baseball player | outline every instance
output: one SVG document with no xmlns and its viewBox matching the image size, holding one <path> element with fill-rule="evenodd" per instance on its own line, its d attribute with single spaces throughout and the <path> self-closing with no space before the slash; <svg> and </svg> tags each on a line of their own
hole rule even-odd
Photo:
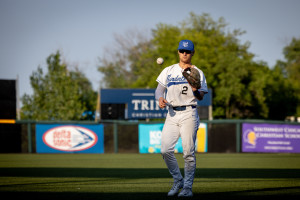
<svg viewBox="0 0 300 200">
<path fill-rule="evenodd" d="M 159 102 L 160 109 L 167 107 L 168 112 L 162 132 L 161 145 L 161 152 L 164 160 L 174 181 L 173 185 L 167 196 L 174 196 L 178 194 L 179 197 L 189 197 L 193 196 L 192 187 L 196 168 L 195 145 L 196 136 L 199 124 L 199 120 L 198 113 L 196 108 L 197 104 L 197 100 L 202 100 L 207 91 L 207 86 L 205 77 L 202 71 L 190 63 L 195 52 L 193 42 L 189 40 L 183 40 L 179 42 L 178 52 L 179 58 L 179 63 L 166 67 L 160 74 L 157 79 L 158 85 L 155 92 L 155 97 Z M 199 89 L 191 86 L 182 73 L 187 68 L 195 68 L 199 71 L 200 77 L 201 88 Z M 184 173 L 184 179 L 181 173 L 176 159 L 174 155 L 174 148 L 180 136 L 182 140 L 183 152 L 183 157 L 185 162 Z M 178 192 L 182 189 L 180 193 Z"/>
</svg>

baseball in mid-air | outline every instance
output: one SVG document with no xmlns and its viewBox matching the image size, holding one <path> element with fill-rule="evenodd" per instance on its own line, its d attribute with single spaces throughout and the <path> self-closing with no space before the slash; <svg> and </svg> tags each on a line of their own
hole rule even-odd
<svg viewBox="0 0 300 200">
<path fill-rule="evenodd" d="M 163 64 L 164 61 L 163 58 L 159 57 L 160 58 L 157 58 L 156 62 L 158 62 L 156 63 L 160 65 Z"/>
</svg>

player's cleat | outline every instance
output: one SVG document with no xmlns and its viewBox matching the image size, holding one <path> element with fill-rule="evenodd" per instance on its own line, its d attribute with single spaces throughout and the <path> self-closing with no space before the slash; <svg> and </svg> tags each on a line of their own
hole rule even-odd
<svg viewBox="0 0 300 200">
<path fill-rule="evenodd" d="M 190 188 L 183 188 L 182 190 L 178 195 L 178 197 L 193 197 L 192 189 Z"/>
<path fill-rule="evenodd" d="M 183 188 L 184 183 L 183 179 L 175 182 L 174 182 L 172 187 L 170 191 L 168 192 L 168 196 L 176 196 L 174 195 L 178 194 L 179 190 L 182 188 Z"/>
</svg>

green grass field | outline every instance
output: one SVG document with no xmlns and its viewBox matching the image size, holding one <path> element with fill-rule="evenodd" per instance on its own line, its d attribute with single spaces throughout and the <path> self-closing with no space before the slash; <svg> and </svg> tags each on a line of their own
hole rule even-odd
<svg viewBox="0 0 300 200">
<path fill-rule="evenodd" d="M 8 198 L 49 199 L 143 199 L 175 199 L 165 197 L 172 184 L 172 180 L 160 154 L 145 155 L 141 154 L 80 154 L 0 154 L 0 193 Z M 193 199 L 256 199 L 260 198 L 271 199 L 282 197 L 288 199 L 300 199 L 300 154 L 197 154 L 197 169 L 193 189 L 194 195 Z M 177 158 L 182 170 L 184 165 L 182 155 L 178 153 Z"/>
</svg>

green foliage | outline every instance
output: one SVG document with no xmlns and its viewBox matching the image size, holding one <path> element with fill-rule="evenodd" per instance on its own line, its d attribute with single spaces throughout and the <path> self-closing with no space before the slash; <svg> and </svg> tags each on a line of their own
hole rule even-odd
<svg viewBox="0 0 300 200">
<path fill-rule="evenodd" d="M 195 45 L 195 54 L 192 60 L 193 64 L 200 68 L 206 76 L 208 87 L 212 89 L 213 93 L 213 116 L 216 118 L 255 118 L 284 119 L 288 114 L 292 114 L 295 103 L 295 95 L 300 93 L 299 78 L 299 42 L 294 39 L 290 46 L 284 49 L 284 53 L 288 61 L 283 68 L 287 76 L 291 77 L 290 83 L 277 68 L 271 69 L 263 62 L 253 60 L 254 54 L 249 51 L 250 43 L 246 42 L 242 44 L 238 38 L 246 32 L 237 29 L 230 31 L 224 18 L 219 18 L 216 22 L 210 15 L 205 13 L 199 16 L 191 12 L 189 18 L 177 25 L 158 24 L 152 31 L 152 38 L 144 40 L 139 40 L 134 43 L 122 38 L 125 45 L 115 51 L 111 60 L 103 59 L 104 61 L 99 69 L 104 75 L 106 87 L 113 88 L 156 88 L 157 84 L 156 79 L 160 72 L 166 67 L 178 62 L 178 54 L 177 52 L 178 42 L 183 39 L 188 39 L 193 41 Z M 155 61 L 157 57 L 163 57 L 166 62 L 162 65 L 157 65 Z M 281 104 L 286 105 L 281 107 L 283 111 L 274 113 L 274 109 Z M 287 102 L 281 101 L 285 98 Z M 116 41 L 120 42 L 120 38 Z"/>
<path fill-rule="evenodd" d="M 261 83 L 266 85 L 265 86 L 264 92 L 267 106 L 269 111 L 267 118 L 277 120 L 284 120 L 288 116 L 300 116 L 300 52 L 300 39 L 293 38 L 290 44 L 283 49 L 283 53 L 286 61 L 278 61 L 274 67 L 269 73 L 268 78 Z"/>
<path fill-rule="evenodd" d="M 266 101 L 269 109 L 268 118 L 274 119 L 277 120 L 284 120 L 286 116 L 290 116 L 295 114 L 297 102 L 297 98 L 294 93 L 296 93 L 295 92 L 288 78 L 284 77 L 283 74 L 284 74 L 282 66 L 279 66 L 283 63 L 279 61 L 272 71 L 270 77 L 267 81 L 266 94 Z"/>
<path fill-rule="evenodd" d="M 284 48 L 283 52 L 285 57 L 286 61 L 281 63 L 283 66 L 286 73 L 286 75 L 288 79 L 289 88 L 292 92 L 291 96 L 295 96 L 297 102 L 295 108 L 296 106 L 296 116 L 300 117 L 300 38 L 293 38 L 290 44 Z"/>
<path fill-rule="evenodd" d="M 127 63 L 129 70 L 122 74 L 127 77 L 127 73 L 130 72 L 136 76 L 131 79 L 127 79 L 127 84 L 119 84 L 124 81 L 121 75 L 110 77 L 106 74 L 121 70 L 118 60 L 100 68 L 99 69 L 105 76 L 105 81 L 108 87 L 126 87 L 155 88 L 157 85 L 156 79 L 159 74 L 165 67 L 178 62 L 178 54 L 177 52 L 178 42 L 183 39 L 189 39 L 194 42 L 196 54 L 193 58 L 193 63 L 204 71 L 206 76 L 208 85 L 213 91 L 214 116 L 219 118 L 223 117 L 230 118 L 245 118 L 254 117 L 259 118 L 266 117 L 268 111 L 266 107 L 264 97 L 262 93 L 264 84 L 257 83 L 262 79 L 257 79 L 256 82 L 251 84 L 251 77 L 255 78 L 255 73 L 265 74 L 260 72 L 262 67 L 266 70 L 266 66 L 252 62 L 253 54 L 247 52 L 250 43 L 240 44 L 237 37 L 245 33 L 237 29 L 231 32 L 227 31 L 227 25 L 222 17 L 218 21 L 214 21 L 207 13 L 200 16 L 191 13 L 189 18 L 178 26 L 162 24 L 158 24 L 156 29 L 152 30 L 152 38 L 148 41 L 140 41 L 138 45 L 131 47 L 126 54 L 129 58 Z M 165 59 L 164 65 L 160 66 L 155 63 L 155 59 L 160 56 Z M 132 56 L 132 49 L 140 49 L 139 54 Z M 145 43 L 147 48 L 141 48 Z M 255 110 L 257 105 L 260 109 Z M 116 76 L 119 81 L 115 81 Z M 255 89 L 254 85 L 259 87 Z"/>
<path fill-rule="evenodd" d="M 102 87 L 115 88 L 156 88 L 157 84 L 156 79 L 160 72 L 166 67 L 178 62 L 178 56 L 177 49 L 179 40 L 190 39 L 195 43 L 195 53 L 192 62 L 203 71 L 206 77 L 208 86 L 213 92 L 213 118 L 258 118 L 282 120 L 287 116 L 300 116 L 300 39 L 293 38 L 290 44 L 282 50 L 286 61 L 278 61 L 273 69 L 269 68 L 265 62 L 253 60 L 254 56 L 249 50 L 250 42 L 241 43 L 239 39 L 245 32 L 238 29 L 230 31 L 224 17 L 215 20 L 208 14 L 197 15 L 191 12 L 189 17 L 178 25 L 158 24 L 152 31 L 151 37 L 146 37 L 144 33 L 135 30 L 122 35 L 115 35 L 116 42 L 100 59 L 98 70 L 103 74 Z M 90 82 L 80 71 L 68 71 L 66 63 L 61 63 L 59 51 L 47 58 L 48 72 L 46 75 L 40 67 L 30 77 L 31 84 L 34 92 L 32 96 L 25 94 L 22 98 L 23 105 L 21 115 L 22 119 L 53 120 L 69 120 L 90 119 L 92 116 L 82 116 L 83 111 L 95 111 L 96 94 L 92 89 Z M 163 65 L 157 65 L 155 61 L 159 57 L 163 57 L 165 61 Z"/>
<path fill-rule="evenodd" d="M 33 73 L 30 78 L 31 85 L 33 89 L 33 95 L 29 95 L 25 94 L 22 98 L 23 107 L 22 108 L 21 119 L 47 120 L 75 120 L 86 119 L 91 116 L 82 117 L 82 113 L 87 110 L 95 111 L 96 94 L 92 90 L 91 84 L 85 76 L 79 71 L 69 71 L 66 64 L 61 63 L 60 54 L 58 51 L 56 54 L 52 54 L 47 58 L 48 72 L 46 75 L 40 67 Z"/>
</svg>

